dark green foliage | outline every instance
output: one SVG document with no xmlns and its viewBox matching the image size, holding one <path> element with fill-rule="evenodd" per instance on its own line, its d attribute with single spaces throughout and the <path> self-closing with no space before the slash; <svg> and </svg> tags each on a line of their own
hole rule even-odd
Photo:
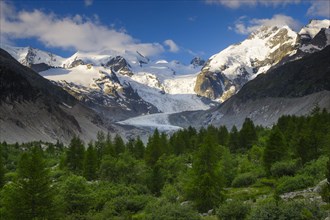
<svg viewBox="0 0 330 220">
<path fill-rule="evenodd" d="M 7 212 L 5 214 L 5 219 L 51 219 L 55 218 L 54 213 L 54 205 L 53 201 L 54 197 L 54 193 L 51 185 L 52 183 L 49 174 L 49 172 L 45 165 L 43 158 L 42 151 L 37 147 L 33 147 L 30 151 L 22 155 L 18 165 L 18 171 L 17 180 L 13 183 L 9 185 L 5 194 L 9 198 L 5 198 L 5 202 L 4 206 Z"/>
<path fill-rule="evenodd" d="M 3 159 L 2 149 L 2 145 L 0 143 L 0 189 L 2 188 L 5 183 L 5 178 L 4 180 L 5 175 L 5 171 Z"/>
<path fill-rule="evenodd" d="M 240 132 L 234 126 L 229 134 L 226 128 L 210 126 L 199 131 L 192 128 L 180 130 L 169 136 L 156 130 L 150 138 L 146 148 L 139 138 L 125 143 L 118 135 L 112 140 L 110 134 L 99 133 L 95 142 L 90 142 L 86 151 L 80 138 L 74 137 L 67 148 L 57 141 L 57 144 L 37 142 L 22 144 L 1 144 L 2 154 L 1 159 L 6 171 L 5 178 L 6 184 L 0 189 L 0 217 L 6 219 L 28 219 L 21 210 L 26 209 L 21 204 L 28 199 L 17 187 L 28 178 L 22 178 L 22 172 L 30 160 L 32 146 L 38 146 L 40 155 L 46 162 L 42 166 L 51 173 L 47 178 L 51 184 L 51 207 L 44 208 L 52 216 L 41 217 L 44 219 L 200 219 L 197 211 L 203 213 L 218 206 L 217 215 L 222 219 L 321 219 L 322 209 L 302 198 L 295 197 L 293 201 L 285 202 L 281 200 L 280 194 L 314 186 L 330 175 L 327 165 L 330 140 L 330 113 L 317 109 L 309 116 L 284 116 L 271 128 L 255 127 L 248 118 Z M 322 187 L 321 194 L 324 201 L 329 202 L 329 188 Z M 257 132 L 257 139 L 250 138 L 248 130 Z M 255 144 L 241 144 L 242 142 Z M 22 154 L 22 161 L 18 163 Z M 267 199 L 274 198 L 274 202 Z M 225 195 L 227 200 L 223 203 Z M 48 206 L 46 201 L 43 205 Z"/>
<path fill-rule="evenodd" d="M 326 172 L 326 179 L 327 181 L 323 187 L 322 190 L 321 194 L 323 201 L 328 202 L 326 203 L 330 204 L 330 157 L 328 157 L 327 167 Z"/>
<path fill-rule="evenodd" d="M 95 180 L 97 176 L 98 161 L 97 160 L 97 153 L 93 146 L 94 145 L 89 145 L 85 154 L 84 162 L 83 167 L 83 176 L 88 180 Z"/>
<path fill-rule="evenodd" d="M 96 140 L 94 145 L 95 147 L 96 152 L 97 152 L 98 163 L 99 165 L 101 161 L 103 156 L 106 152 L 107 148 L 106 142 L 105 135 L 102 131 L 99 131 L 97 134 L 97 140 Z M 107 141 L 111 142 L 111 139 L 109 135 L 109 137 L 110 139 Z M 110 147 L 112 147 L 111 145 Z"/>
<path fill-rule="evenodd" d="M 114 139 L 113 148 L 114 146 L 114 152 L 116 156 L 117 156 L 125 151 L 125 144 L 122 138 L 117 134 Z"/>
<path fill-rule="evenodd" d="M 229 133 L 226 127 L 224 126 L 220 126 L 218 130 L 218 144 L 223 146 L 227 146 L 227 144 L 229 140 Z"/>
<path fill-rule="evenodd" d="M 205 137 L 204 143 L 200 147 L 194 158 L 193 162 L 191 182 L 187 189 L 187 193 L 189 198 L 193 200 L 195 205 L 199 211 L 205 212 L 213 208 L 223 200 L 222 190 L 223 184 L 223 178 L 219 172 L 219 151 L 218 147 L 215 143 L 215 138 L 212 134 Z"/>
<path fill-rule="evenodd" d="M 327 166 L 326 173 L 326 177 L 329 184 L 330 182 L 330 156 L 328 156 Z"/>
<path fill-rule="evenodd" d="M 252 209 L 251 213 L 247 219 L 253 220 L 257 219 L 264 220 L 276 220 L 280 219 L 301 220 L 310 220 L 315 219 L 315 220 L 324 218 L 326 213 L 320 209 L 320 205 L 314 202 L 306 201 L 282 201 L 278 203 L 273 200 L 271 200 L 258 205 L 257 205 L 255 209 Z"/>
<path fill-rule="evenodd" d="M 221 162 L 220 163 L 221 167 L 221 171 L 223 174 L 224 178 L 225 186 L 231 186 L 231 184 L 235 177 L 237 173 L 237 163 L 234 158 L 233 156 L 227 148 L 223 147 L 221 158 Z"/>
<path fill-rule="evenodd" d="M 249 186 L 255 183 L 257 179 L 256 175 L 253 173 L 244 173 L 236 176 L 234 180 L 232 182 L 232 186 L 235 187 L 242 187 Z"/>
<path fill-rule="evenodd" d="M 166 220 L 170 219 L 181 220 L 199 220 L 200 218 L 198 212 L 188 205 L 180 205 L 180 203 L 176 202 L 171 202 L 165 199 L 163 199 L 150 203 L 146 208 L 146 216 L 142 219 L 153 220 Z"/>
<path fill-rule="evenodd" d="M 250 118 L 246 118 L 243 124 L 242 128 L 239 133 L 239 145 L 242 150 L 245 151 L 249 149 L 255 144 L 257 140 L 257 136 L 256 129 L 254 125 L 252 120 Z"/>
<path fill-rule="evenodd" d="M 233 126 L 230 132 L 229 138 L 229 142 L 228 145 L 232 153 L 233 152 L 237 152 L 239 149 L 239 134 L 237 129 L 236 126 Z"/>
<path fill-rule="evenodd" d="M 134 143 L 133 155 L 138 159 L 142 159 L 144 158 L 145 148 L 145 147 L 141 139 L 140 138 L 139 136 Z"/>
<path fill-rule="evenodd" d="M 314 184 L 314 180 L 312 177 L 303 175 L 297 175 L 293 177 L 282 177 L 279 181 L 279 183 L 277 187 L 277 192 L 280 193 L 284 193 L 298 190 L 306 188 L 311 186 Z"/>
<path fill-rule="evenodd" d="M 61 196 L 63 197 L 62 199 L 65 212 L 66 215 L 72 215 L 78 217 L 83 214 L 88 212 L 89 209 L 92 203 L 91 192 L 89 185 L 87 183 L 86 179 L 80 176 L 72 175 L 65 179 L 60 188 Z"/>
<path fill-rule="evenodd" d="M 227 201 L 224 203 L 220 205 L 216 212 L 218 217 L 221 219 L 240 220 L 245 219 L 248 214 L 250 210 L 250 205 L 248 204 L 246 204 L 242 201 L 234 200 L 230 200 L 232 201 Z"/>
<path fill-rule="evenodd" d="M 155 133 L 150 137 L 149 138 L 145 153 L 145 158 L 147 165 L 152 166 L 154 166 L 159 158 L 163 153 L 163 149 L 160 147 L 162 146 L 161 142 L 160 135 L 157 129 L 153 132 Z"/>
<path fill-rule="evenodd" d="M 282 160 L 286 155 L 286 146 L 284 138 L 282 133 L 277 126 L 271 132 L 271 133 L 267 142 L 265 150 L 263 159 L 265 167 L 267 172 L 269 172 L 272 165 L 273 164 L 278 161 Z"/>
<path fill-rule="evenodd" d="M 68 169 L 69 170 L 76 174 L 82 174 L 83 170 L 83 166 L 85 154 L 85 148 L 82 141 L 79 137 L 73 137 L 73 138 L 70 143 L 69 147 L 66 154 L 66 162 L 65 162 Z"/>
<path fill-rule="evenodd" d="M 299 164 L 300 161 L 292 160 L 290 161 L 285 161 L 275 162 L 271 167 L 270 171 L 272 175 L 272 176 L 276 177 L 289 176 L 294 176 L 300 167 Z"/>
<path fill-rule="evenodd" d="M 312 177 L 315 181 L 315 183 L 321 181 L 325 178 L 326 168 L 326 166 L 328 158 L 323 156 L 321 156 L 318 160 L 314 160 L 307 163 L 303 166 L 303 168 L 298 171 L 297 174 Z"/>
<path fill-rule="evenodd" d="M 103 158 L 100 169 L 100 178 L 103 180 L 109 181 L 117 183 L 126 183 L 124 184 L 138 183 L 145 184 L 145 180 L 148 170 L 142 162 L 135 159 L 128 153 L 124 153 L 115 159 L 115 157 L 107 156 Z"/>
</svg>

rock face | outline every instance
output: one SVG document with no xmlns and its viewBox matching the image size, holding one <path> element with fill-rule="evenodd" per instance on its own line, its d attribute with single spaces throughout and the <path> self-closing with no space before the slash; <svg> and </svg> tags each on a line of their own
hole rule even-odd
<svg viewBox="0 0 330 220">
<path fill-rule="evenodd" d="M 93 79 L 89 87 L 69 82 L 63 81 L 56 82 L 57 85 L 61 87 L 77 99 L 96 111 L 101 113 L 104 118 L 111 122 L 122 120 L 145 113 L 157 113 L 159 112 L 157 108 L 151 104 L 143 100 L 136 91 L 132 88 L 130 84 L 122 84 L 114 71 L 110 70 L 110 74 L 108 71 L 99 71 L 99 77 Z"/>
<path fill-rule="evenodd" d="M 15 142 L 25 142 L 39 140 L 54 142 L 58 139 L 66 143 L 71 139 L 73 135 L 79 135 L 85 140 L 89 140 L 95 137 L 98 130 L 106 130 L 101 119 L 92 111 L 79 103 L 74 97 L 70 95 L 61 88 L 55 85 L 38 74 L 29 68 L 21 65 L 4 50 L 0 49 L 0 141 Z"/>
<path fill-rule="evenodd" d="M 83 60 L 79 59 L 76 58 L 68 67 L 68 68 L 72 68 L 76 67 L 80 65 L 84 65 L 85 64 Z"/>
<path fill-rule="evenodd" d="M 260 74 L 265 73 L 271 68 L 284 64 L 286 62 L 301 58 L 306 55 L 320 50 L 330 44 L 330 20 L 317 21 L 313 20 L 310 24 L 303 28 L 298 34 L 286 26 L 282 27 L 268 27 L 264 26 L 257 31 L 253 33 L 245 40 L 239 44 L 230 46 L 219 53 L 214 55 L 206 62 L 197 78 L 195 86 L 195 92 L 199 95 L 223 102 L 242 88 L 243 85 Z"/>
<path fill-rule="evenodd" d="M 330 45 L 320 51 L 307 55 L 300 59 L 286 63 L 276 68 L 272 69 L 266 74 L 262 74 L 245 84 L 243 88 L 236 94 L 219 106 L 206 111 L 192 112 L 181 113 L 170 117 L 170 122 L 174 125 L 184 127 L 191 125 L 196 127 L 205 126 L 212 124 L 216 126 L 225 125 L 230 129 L 234 125 L 240 127 L 243 123 L 246 117 L 251 118 L 255 124 L 266 126 L 271 126 L 283 115 L 305 115 L 310 113 L 313 108 L 317 105 L 330 111 L 330 65 L 329 61 L 330 53 Z"/>
<path fill-rule="evenodd" d="M 127 61 L 122 57 L 120 56 L 116 56 L 108 61 L 105 65 L 107 67 L 108 67 L 114 71 L 119 73 L 123 75 L 132 76 L 133 74 L 130 68 L 132 68 L 131 67 Z M 140 64 L 141 66 L 141 63 Z"/>
<path fill-rule="evenodd" d="M 192 59 L 190 63 L 191 64 L 195 67 L 202 66 L 205 64 L 205 60 L 203 60 L 203 59 L 199 57 L 196 57 Z"/>
</svg>

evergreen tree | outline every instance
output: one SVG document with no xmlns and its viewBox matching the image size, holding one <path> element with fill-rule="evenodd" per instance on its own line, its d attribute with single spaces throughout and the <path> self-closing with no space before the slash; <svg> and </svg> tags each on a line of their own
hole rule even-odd
<svg viewBox="0 0 330 220">
<path fill-rule="evenodd" d="M 145 158 L 147 165 L 152 166 L 154 166 L 159 158 L 162 154 L 161 144 L 160 141 L 161 141 L 159 132 L 158 131 L 156 128 L 152 136 L 150 137 L 149 138 L 145 153 Z"/>
<path fill-rule="evenodd" d="M 5 205 L 5 208 L 8 213 L 8 219 L 54 219 L 54 205 L 53 200 L 54 196 L 51 179 L 50 180 L 49 172 L 42 157 L 42 150 L 34 146 L 31 152 L 23 154 L 18 164 L 17 179 L 14 186 L 14 190 L 12 194 Z"/>
<path fill-rule="evenodd" d="M 157 163 L 153 168 L 151 174 L 150 173 L 149 184 L 149 188 L 152 193 L 156 196 L 159 196 L 164 184 L 164 180 L 163 176 L 161 172 L 160 166 Z"/>
<path fill-rule="evenodd" d="M 160 142 L 161 146 L 160 146 L 162 153 L 169 154 L 170 152 L 169 141 L 167 137 L 167 134 L 164 132 L 162 132 L 160 138 Z"/>
<path fill-rule="evenodd" d="M 329 184 L 329 188 L 330 186 L 330 156 L 328 156 L 327 168 L 326 173 L 326 177 Z"/>
<path fill-rule="evenodd" d="M 5 183 L 5 178 L 4 180 L 5 171 L 3 159 L 2 149 L 2 145 L 0 143 L 0 189 Z"/>
<path fill-rule="evenodd" d="M 85 154 L 84 163 L 84 171 L 83 173 L 85 178 L 90 181 L 91 180 L 95 180 L 97 176 L 97 169 L 98 165 L 97 156 L 96 150 L 94 149 L 93 145 L 90 144 Z"/>
<path fill-rule="evenodd" d="M 220 157 L 219 150 L 217 147 L 215 138 L 212 134 L 208 134 L 205 138 L 203 143 L 200 147 L 195 157 L 194 157 L 191 183 L 188 186 L 187 191 L 188 197 L 194 201 L 194 203 L 199 211 L 205 212 L 213 208 L 219 204 L 223 199 L 222 189 L 223 183 L 223 178 L 220 174 L 219 169 L 219 159 Z"/>
<path fill-rule="evenodd" d="M 231 151 L 232 152 L 237 152 L 239 148 L 239 134 L 237 129 L 235 125 L 234 125 L 231 130 L 230 132 L 228 144 L 229 148 Z"/>
<path fill-rule="evenodd" d="M 85 178 L 81 176 L 71 175 L 62 183 L 61 191 L 62 201 L 63 199 L 64 210 L 66 215 L 71 215 L 72 217 L 67 219 L 87 219 L 82 215 L 88 212 L 91 205 L 92 201 L 90 186 L 87 182 Z"/>
<path fill-rule="evenodd" d="M 136 141 L 134 142 L 134 146 L 133 155 L 134 155 L 136 159 L 142 159 L 144 158 L 145 148 L 145 147 L 141 139 L 139 138 L 141 137 L 137 137 Z"/>
<path fill-rule="evenodd" d="M 105 144 L 105 150 L 102 156 L 101 155 L 101 160 L 104 155 L 108 155 L 115 156 L 115 152 L 111 137 L 110 133 L 108 132 L 106 137 Z"/>
<path fill-rule="evenodd" d="M 98 131 L 100 132 L 97 132 L 97 138 L 95 142 L 95 149 L 97 153 L 98 163 L 100 163 L 104 154 L 105 154 L 106 148 L 106 141 L 104 133 L 102 131 Z"/>
<path fill-rule="evenodd" d="M 134 146 L 135 140 L 133 139 L 129 139 L 129 140 L 126 145 L 126 148 L 128 152 L 132 155 L 134 154 Z"/>
<path fill-rule="evenodd" d="M 66 165 L 69 170 L 76 174 L 82 174 L 83 169 L 84 157 L 85 152 L 85 148 L 80 138 L 75 136 L 76 137 L 73 137 L 71 141 L 68 149 L 66 155 Z"/>
<path fill-rule="evenodd" d="M 254 143 L 256 143 L 257 139 L 257 135 L 255 127 L 252 120 L 250 118 L 246 118 L 243 124 L 242 128 L 239 133 L 239 143 L 241 150 L 242 148 L 244 152 L 245 151 L 251 148 Z"/>
<path fill-rule="evenodd" d="M 116 135 L 114 139 L 114 152 L 116 156 L 117 156 L 125 151 L 125 144 L 122 138 L 117 134 Z"/>
<path fill-rule="evenodd" d="M 220 126 L 218 130 L 218 141 L 219 145 L 226 146 L 227 146 L 228 141 L 229 137 L 229 133 L 226 127 L 224 126 Z"/>
<path fill-rule="evenodd" d="M 263 160 L 265 167 L 267 172 L 269 172 L 272 165 L 274 163 L 281 160 L 285 157 L 286 153 L 286 146 L 285 141 L 283 135 L 279 129 L 279 128 L 275 126 L 272 130 L 268 140 L 266 144 L 266 147 L 264 151 Z"/>
</svg>

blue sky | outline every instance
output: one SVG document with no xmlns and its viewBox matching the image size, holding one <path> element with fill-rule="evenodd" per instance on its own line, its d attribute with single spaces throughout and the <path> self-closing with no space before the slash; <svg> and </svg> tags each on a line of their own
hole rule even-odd
<svg viewBox="0 0 330 220">
<path fill-rule="evenodd" d="M 200 56 L 206 59 L 230 45 L 246 38 L 249 33 L 262 25 L 287 25 L 296 30 L 308 23 L 310 19 L 320 19 L 329 18 L 330 4 L 327 0 L 312 1 L 304 0 L 278 0 L 274 1 L 266 0 L 193 0 L 187 1 L 175 0 L 159 1 L 155 0 L 141 1 L 136 0 L 116 1 L 80 0 L 71 1 L 63 0 L 37 0 L 5 1 L 1 0 L 1 27 L 1 44 L 10 44 L 18 46 L 30 46 L 40 48 L 67 57 L 71 55 L 78 50 L 86 51 L 111 49 L 116 50 L 137 50 L 155 59 L 177 60 L 187 63 L 195 56 Z"/>
</svg>

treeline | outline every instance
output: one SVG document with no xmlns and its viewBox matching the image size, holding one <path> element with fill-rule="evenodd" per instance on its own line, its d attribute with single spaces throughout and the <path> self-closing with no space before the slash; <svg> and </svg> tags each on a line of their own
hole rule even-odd
<svg viewBox="0 0 330 220">
<path fill-rule="evenodd" d="M 321 201 L 301 198 L 290 201 L 289 206 L 285 205 L 285 198 L 280 197 L 285 193 L 303 189 L 314 186 L 326 178 L 330 179 L 330 115 L 327 111 L 315 108 L 309 116 L 282 116 L 272 128 L 257 126 L 247 117 L 241 129 L 209 126 L 198 131 L 191 127 L 180 130 L 170 136 L 155 130 L 145 146 L 140 138 L 129 140 L 126 144 L 120 136 L 113 136 L 99 132 L 96 140 L 85 145 L 79 137 L 73 137 L 69 145 L 65 146 L 59 142 L 55 144 L 38 142 L 10 145 L 3 142 L 0 146 L 0 216 L 4 219 L 200 219 L 203 213 L 222 219 L 269 219 L 270 214 L 275 219 L 319 219 L 326 215 L 329 206 L 324 204 L 330 201 L 330 184 L 323 184 L 319 192 L 322 197 Z"/>
</svg>

